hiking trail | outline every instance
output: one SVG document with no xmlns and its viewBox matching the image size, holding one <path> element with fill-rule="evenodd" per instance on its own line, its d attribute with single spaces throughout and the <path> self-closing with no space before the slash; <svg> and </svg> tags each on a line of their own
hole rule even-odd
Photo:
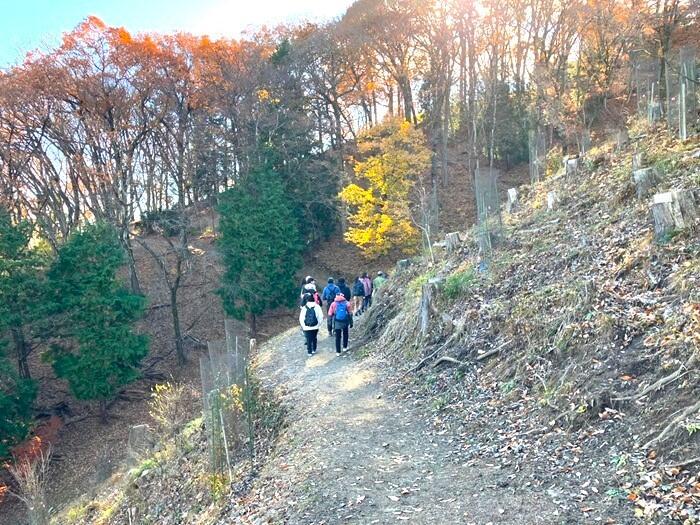
<svg viewBox="0 0 700 525">
<path fill-rule="evenodd" d="M 318 354 L 307 358 L 300 329 L 295 328 L 273 339 L 260 348 L 258 372 L 265 386 L 281 389 L 283 401 L 288 410 L 287 425 L 276 451 L 261 473 L 257 499 L 267 517 L 278 523 L 301 524 L 355 523 L 359 524 L 408 523 L 424 524 L 447 523 L 483 524 L 563 523 L 555 507 L 543 494 L 528 490 L 519 491 L 500 481 L 508 474 L 485 464 L 465 465 L 451 436 L 433 429 L 428 417 L 417 408 L 393 397 L 374 357 L 358 359 L 351 329 L 350 352 L 336 357 L 332 340 L 322 328 L 319 334 Z"/>
</svg>

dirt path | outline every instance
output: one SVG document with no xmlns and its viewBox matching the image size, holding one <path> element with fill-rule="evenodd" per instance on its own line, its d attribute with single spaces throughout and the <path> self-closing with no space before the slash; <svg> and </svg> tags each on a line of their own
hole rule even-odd
<svg viewBox="0 0 700 525">
<path fill-rule="evenodd" d="M 384 389 L 376 365 L 371 358 L 358 360 L 356 349 L 337 358 L 330 338 L 321 334 L 318 354 L 307 359 L 301 334 L 297 328 L 275 338 L 260 350 L 260 373 L 265 385 L 283 389 L 284 402 L 290 408 L 289 423 L 278 451 L 261 476 L 259 498 L 276 522 L 293 524 L 378 523 L 452 524 L 504 524 L 567 523 L 548 499 L 539 494 L 509 486 L 506 473 L 485 465 L 463 464 L 448 434 L 439 435 L 416 408 L 402 405 Z"/>
</svg>

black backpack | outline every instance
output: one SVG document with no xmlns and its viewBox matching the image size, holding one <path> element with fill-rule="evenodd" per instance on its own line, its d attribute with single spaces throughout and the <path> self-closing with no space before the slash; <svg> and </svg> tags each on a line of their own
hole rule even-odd
<svg viewBox="0 0 700 525">
<path fill-rule="evenodd" d="M 315 312 L 315 307 L 311 307 L 305 306 L 306 310 L 304 321 L 305 327 L 314 327 L 318 325 L 318 319 Z"/>
</svg>

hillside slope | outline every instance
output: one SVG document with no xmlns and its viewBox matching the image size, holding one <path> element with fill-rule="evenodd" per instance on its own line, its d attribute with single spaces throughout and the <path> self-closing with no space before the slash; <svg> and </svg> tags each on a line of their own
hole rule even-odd
<svg viewBox="0 0 700 525">
<path fill-rule="evenodd" d="M 397 274 L 369 318 L 365 338 L 377 341 L 375 348 L 405 385 L 405 398 L 431 406 L 435 423 L 459 437 L 462 450 L 476 460 L 487 460 L 494 468 L 507 473 L 506 487 L 537 487 L 560 507 L 566 523 L 634 522 L 635 516 L 656 523 L 673 522 L 698 523 L 700 504 L 699 464 L 700 372 L 697 366 L 700 320 L 700 243 L 693 225 L 656 240 L 650 208 L 651 193 L 672 189 L 700 188 L 700 143 L 696 140 L 682 143 L 669 139 L 665 133 L 641 128 L 631 130 L 632 143 L 617 152 L 611 143 L 595 147 L 576 174 L 567 178 L 562 171 L 537 185 L 520 187 L 521 205 L 513 214 L 505 214 L 503 236 L 491 253 L 480 256 L 472 230 L 457 253 L 443 255 L 435 266 L 419 261 Z M 632 180 L 632 153 L 641 152 L 662 177 L 648 196 L 637 198 Z M 557 192 L 555 209 L 547 210 L 547 193 Z M 421 302 L 427 292 L 433 295 L 423 319 Z"/>
<path fill-rule="evenodd" d="M 520 187 L 520 208 L 504 217 L 504 231 L 490 254 L 480 254 L 470 230 L 456 252 L 439 254 L 435 265 L 416 258 L 408 268 L 398 270 L 355 329 L 350 353 L 337 359 L 323 337 L 318 355 L 307 360 L 296 328 L 274 338 L 260 349 L 256 367 L 273 425 L 259 421 L 265 449 L 252 469 L 242 462 L 231 487 L 219 485 L 208 475 L 201 420 L 185 427 L 186 452 L 173 455 L 168 444 L 132 472 L 118 472 L 91 497 L 57 516 L 57 523 L 116 525 L 131 523 L 221 524 L 226 523 L 393 523 L 400 519 L 416 523 L 585 524 L 700 523 L 698 368 L 700 245 L 694 224 L 655 240 L 648 196 L 638 199 L 631 181 L 631 156 L 641 151 L 662 176 L 653 191 L 700 187 L 700 141 L 676 142 L 662 132 L 632 128 L 632 144 L 617 152 L 611 144 L 598 144 L 573 177 L 559 173 L 536 185 Z M 285 426 L 280 436 L 278 400 L 285 406 Z M 546 203 L 549 192 L 557 192 L 557 205 L 549 211 Z"/>
</svg>

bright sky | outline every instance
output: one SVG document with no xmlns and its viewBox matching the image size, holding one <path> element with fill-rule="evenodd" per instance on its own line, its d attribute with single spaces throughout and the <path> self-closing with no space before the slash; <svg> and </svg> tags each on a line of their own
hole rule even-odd
<svg viewBox="0 0 700 525">
<path fill-rule="evenodd" d="M 55 46 L 63 33 L 71 30 L 89 15 L 96 15 L 110 26 L 122 26 L 131 32 L 167 32 L 183 31 L 215 37 L 223 36 L 236 37 L 243 31 L 265 25 L 273 27 L 279 23 L 303 20 L 322 21 L 342 15 L 353 0 L 0 0 L 0 69 L 21 62 L 26 52 L 38 47 Z"/>
</svg>

